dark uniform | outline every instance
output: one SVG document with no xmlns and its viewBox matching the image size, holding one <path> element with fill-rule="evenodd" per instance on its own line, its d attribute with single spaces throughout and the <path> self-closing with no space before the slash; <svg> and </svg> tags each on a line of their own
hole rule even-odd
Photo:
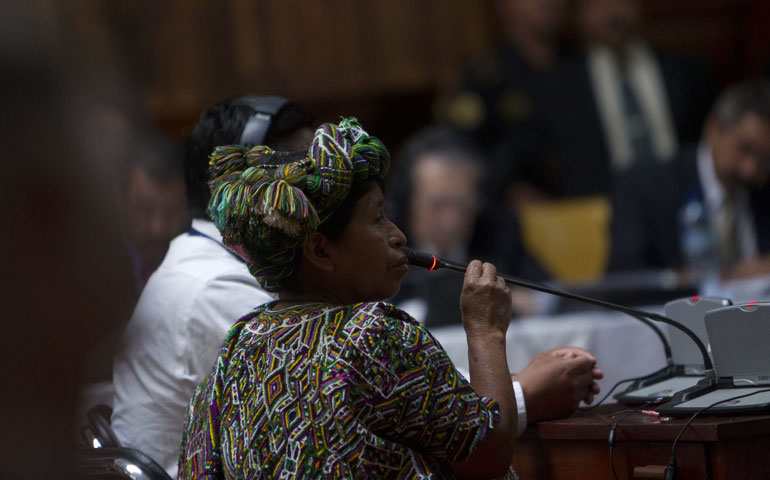
<svg viewBox="0 0 770 480">
<path fill-rule="evenodd" d="M 543 157 L 545 136 L 540 111 L 544 94 L 543 84 L 548 72 L 532 67 L 512 44 L 506 44 L 485 54 L 472 63 L 466 76 L 463 90 L 442 104 L 438 109 L 441 119 L 466 130 L 487 150 L 492 161 L 490 180 L 491 196 L 496 199 L 513 180 L 527 182 L 545 191 L 553 190 L 549 180 L 552 176 L 547 158 Z"/>
</svg>

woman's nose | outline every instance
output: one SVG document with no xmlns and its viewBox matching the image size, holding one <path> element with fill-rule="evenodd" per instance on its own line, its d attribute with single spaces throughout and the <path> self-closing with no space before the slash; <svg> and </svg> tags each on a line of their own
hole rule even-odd
<svg viewBox="0 0 770 480">
<path fill-rule="evenodd" d="M 390 223 L 392 227 L 392 231 L 390 235 L 390 242 L 393 247 L 399 249 L 405 246 L 407 240 L 405 235 L 392 221 Z"/>
</svg>

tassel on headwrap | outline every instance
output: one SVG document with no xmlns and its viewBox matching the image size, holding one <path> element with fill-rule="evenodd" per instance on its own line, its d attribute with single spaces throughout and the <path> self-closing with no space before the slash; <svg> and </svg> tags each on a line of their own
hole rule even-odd
<svg viewBox="0 0 770 480">
<path fill-rule="evenodd" d="M 366 133 L 355 118 L 345 118 L 338 125 L 324 124 L 315 131 L 314 141 L 305 156 L 299 157 L 294 153 L 277 152 L 263 145 L 249 149 L 235 145 L 217 147 L 210 158 L 210 186 L 212 193 L 208 211 L 210 216 L 223 236 L 224 243 L 247 260 L 251 272 L 266 290 L 276 292 L 282 287 L 284 281 L 292 275 L 297 251 L 324 220 L 331 215 L 347 196 L 352 186 L 372 178 L 381 178 L 387 172 L 390 161 L 389 153 L 380 140 Z"/>
</svg>

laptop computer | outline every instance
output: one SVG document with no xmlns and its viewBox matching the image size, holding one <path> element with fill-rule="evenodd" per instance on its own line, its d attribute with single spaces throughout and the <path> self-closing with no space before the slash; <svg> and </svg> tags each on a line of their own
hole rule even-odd
<svg viewBox="0 0 770 480">
<path fill-rule="evenodd" d="M 661 414 L 673 416 L 688 416 L 716 402 L 770 388 L 770 303 L 750 303 L 741 305 L 726 307 L 708 312 L 705 317 L 705 324 L 710 344 L 717 381 L 706 385 L 699 385 L 677 394 L 668 402 L 656 408 Z M 764 392 L 731 401 L 710 408 L 708 414 L 715 415 L 760 414 L 770 412 L 770 392 Z"/>
<path fill-rule="evenodd" d="M 704 376 L 704 367 L 702 353 L 691 338 L 675 327 L 667 324 L 672 354 L 672 364 L 664 370 L 634 382 L 626 390 L 615 395 L 614 398 L 620 402 L 630 404 L 658 403 L 669 400 L 678 392 L 694 387 Z M 665 316 L 680 323 L 693 331 L 704 344 L 709 344 L 704 318 L 707 312 L 731 305 L 730 300 L 722 298 L 692 296 L 671 301 L 665 304 L 664 309 Z"/>
</svg>

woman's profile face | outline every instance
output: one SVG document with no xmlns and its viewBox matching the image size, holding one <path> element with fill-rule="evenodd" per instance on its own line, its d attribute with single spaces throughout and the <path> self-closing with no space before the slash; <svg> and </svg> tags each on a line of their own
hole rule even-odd
<svg viewBox="0 0 770 480">
<path fill-rule="evenodd" d="M 385 216 L 385 201 L 383 192 L 379 185 L 358 200 L 353 210 L 352 216 L 341 237 L 332 247 L 335 269 L 335 282 L 343 292 L 339 292 L 348 303 L 381 300 L 394 296 L 398 291 L 402 277 L 409 271 L 404 253 L 400 249 L 406 244 L 406 236 Z"/>
</svg>

